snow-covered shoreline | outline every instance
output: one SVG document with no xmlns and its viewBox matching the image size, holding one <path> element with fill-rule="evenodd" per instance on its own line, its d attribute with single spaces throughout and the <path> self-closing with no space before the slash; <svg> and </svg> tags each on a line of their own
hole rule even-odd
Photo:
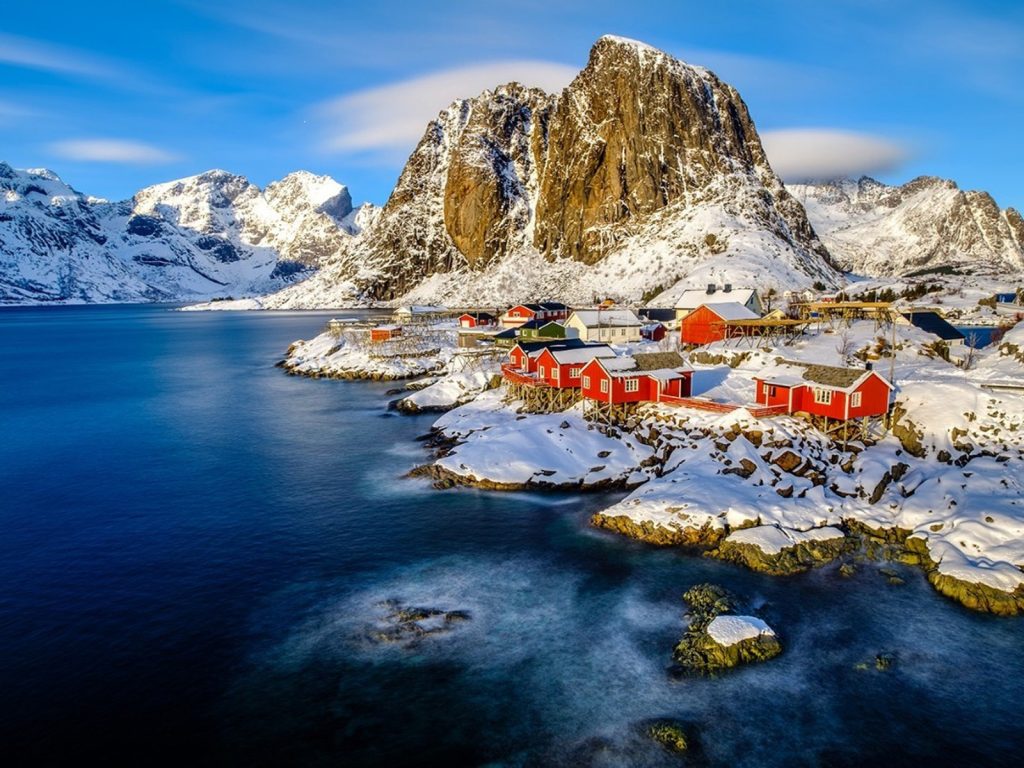
<svg viewBox="0 0 1024 768">
<path fill-rule="evenodd" d="M 630 494 L 593 517 L 594 526 L 658 545 L 692 547 L 712 556 L 768 573 L 789 574 L 837 561 L 851 568 L 871 560 L 893 560 L 920 567 L 937 590 L 973 609 L 1005 614 L 1024 612 L 1024 492 L 1019 469 L 1024 457 L 1024 393 L 995 392 L 984 387 L 992 377 L 1019 379 L 1024 371 L 1024 327 L 1010 332 L 1002 343 L 983 353 L 973 369 L 967 372 L 928 353 L 929 337 L 911 326 L 898 329 L 895 366 L 897 423 L 884 435 L 842 446 L 795 417 L 756 419 L 743 410 L 725 415 L 658 405 L 644 405 L 631 429 L 599 429 L 582 418 L 578 407 L 552 414 L 518 414 L 516 403 L 502 403 L 503 389 L 491 390 L 444 414 L 434 424 L 435 432 L 449 447 L 424 470 L 443 487 L 462 484 L 493 489 L 635 487 Z M 752 398 L 751 374 L 776 353 L 720 343 L 704 349 L 702 359 L 726 358 L 735 365 L 696 365 L 706 397 L 734 401 Z M 837 334 L 818 334 L 785 349 L 787 356 L 803 359 L 836 359 Z M 857 323 L 842 343 L 855 349 L 878 343 L 872 323 Z"/>
<path fill-rule="evenodd" d="M 911 325 L 898 325 L 882 334 L 872 321 L 859 321 L 846 328 L 821 327 L 792 343 L 771 350 L 735 341 L 711 343 L 691 355 L 696 395 L 716 402 L 751 403 L 754 399 L 753 377 L 780 358 L 849 366 L 874 361 L 897 385 L 891 420 L 866 438 L 830 439 L 805 420 L 791 415 L 755 419 L 746 408 L 724 413 L 652 404 L 641 406 L 627 425 L 601 426 L 586 419 L 579 404 L 556 413 L 523 413 L 520 403 L 509 401 L 499 375 L 500 352 L 458 349 L 453 323 L 426 324 L 399 346 L 366 343 L 368 331 L 330 330 L 292 345 L 282 366 L 291 373 L 315 377 L 390 379 L 425 377 L 396 403 L 402 412 L 445 412 L 432 424 L 436 455 L 416 471 L 442 489 L 462 485 L 494 490 L 628 490 L 628 495 L 592 517 L 596 527 L 658 545 L 690 547 L 711 556 L 770 574 L 785 575 L 836 562 L 849 569 L 869 560 L 893 560 L 920 567 L 937 590 L 971 608 L 1003 614 L 1024 612 L 1024 390 L 995 390 L 990 384 L 1024 380 L 1024 326 L 1011 330 L 999 344 L 977 354 L 968 369 L 947 360 L 936 350 L 935 337 Z"/>
</svg>

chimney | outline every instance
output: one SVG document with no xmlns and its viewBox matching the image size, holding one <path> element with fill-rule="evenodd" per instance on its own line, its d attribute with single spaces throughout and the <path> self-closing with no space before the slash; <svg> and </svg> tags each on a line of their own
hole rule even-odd
<svg viewBox="0 0 1024 768">
<path fill-rule="evenodd" d="M 723 289 L 725 293 L 730 293 L 732 290 L 732 285 L 728 283 L 725 283 Z"/>
<path fill-rule="evenodd" d="M 871 362 L 865 362 L 865 370 L 868 371 L 872 371 L 873 369 L 873 363 Z"/>
<path fill-rule="evenodd" d="M 706 291 L 707 295 L 711 295 L 715 293 L 716 289 L 716 285 L 714 283 L 711 283 L 707 284 L 707 289 Z"/>
</svg>

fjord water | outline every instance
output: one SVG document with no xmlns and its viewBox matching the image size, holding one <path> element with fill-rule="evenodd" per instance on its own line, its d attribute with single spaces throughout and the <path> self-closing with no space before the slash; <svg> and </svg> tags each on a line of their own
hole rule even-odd
<svg viewBox="0 0 1024 768">
<path fill-rule="evenodd" d="M 179 313 L 162 306 L 2 309 L 0 385 L 0 751 L 5 765 L 77 763 L 102 756 L 107 764 L 276 765 L 668 765 L 680 762 L 643 738 L 643 722 L 668 716 L 685 722 L 699 744 L 688 762 L 711 765 L 1017 765 L 1023 745 L 1019 708 L 1024 699 L 1024 621 L 973 614 L 933 593 L 918 572 L 906 569 L 904 586 L 892 586 L 870 565 L 847 581 L 831 569 L 780 580 L 694 556 L 643 546 L 587 528 L 587 515 L 609 503 L 609 497 L 437 491 L 401 476 L 427 454 L 415 438 L 429 430 L 431 416 L 403 417 L 387 411 L 389 384 L 299 379 L 272 367 L 292 340 L 316 333 L 327 314 Z M 665 672 L 683 626 L 681 592 L 702 580 L 718 582 L 751 599 L 784 640 L 783 657 L 715 679 L 675 680 Z M 471 620 L 413 645 L 375 643 L 368 636 L 388 600 L 471 613 Z M 895 667 L 879 672 L 872 662 L 878 652 L 896 652 Z"/>
</svg>

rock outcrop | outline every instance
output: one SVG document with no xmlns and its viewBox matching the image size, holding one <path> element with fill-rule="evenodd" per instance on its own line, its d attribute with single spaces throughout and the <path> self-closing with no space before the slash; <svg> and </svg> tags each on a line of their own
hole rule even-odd
<svg viewBox="0 0 1024 768">
<path fill-rule="evenodd" d="M 742 664 L 766 661 L 780 654 L 782 647 L 774 631 L 762 620 L 753 616 L 733 615 L 738 606 L 738 600 L 723 588 L 710 584 L 702 584 L 689 589 L 683 596 L 689 607 L 690 622 L 683 637 L 672 653 L 675 661 L 685 673 L 714 674 Z"/>
</svg>

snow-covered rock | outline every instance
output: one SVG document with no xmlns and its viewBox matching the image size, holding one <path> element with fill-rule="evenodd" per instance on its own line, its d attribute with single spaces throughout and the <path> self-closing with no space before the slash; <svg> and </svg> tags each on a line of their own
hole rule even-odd
<svg viewBox="0 0 1024 768">
<path fill-rule="evenodd" d="M 452 104 L 428 125 L 388 201 L 355 248 L 336 257 L 313 278 L 267 299 L 268 306 L 293 308 L 343 305 L 358 297 L 460 305 L 504 303 L 553 296 L 581 304 L 609 294 L 631 300 L 714 281 L 791 288 L 841 280 L 798 203 L 790 196 L 768 163 L 750 115 L 736 90 L 706 69 L 684 63 L 643 44 L 606 35 L 594 45 L 587 65 L 564 92 L 551 95 L 513 83 Z"/>
<path fill-rule="evenodd" d="M 713 640 L 724 647 L 728 647 L 744 641 L 756 638 L 760 636 L 775 636 L 774 630 L 765 622 L 761 619 L 751 616 L 720 615 L 715 617 L 707 626 L 707 632 Z"/>
</svg>

